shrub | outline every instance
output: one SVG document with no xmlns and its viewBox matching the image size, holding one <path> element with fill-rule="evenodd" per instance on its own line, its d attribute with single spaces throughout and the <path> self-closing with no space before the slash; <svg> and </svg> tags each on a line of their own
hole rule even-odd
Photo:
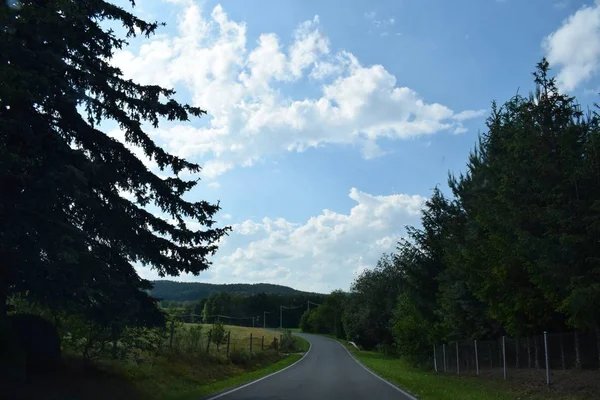
<svg viewBox="0 0 600 400">
<path fill-rule="evenodd" d="M 218 353 L 220 345 L 226 343 L 227 338 L 223 323 L 221 321 L 217 321 L 212 327 L 211 334 L 211 341 L 216 345 L 217 351 Z"/>
<path fill-rule="evenodd" d="M 295 352 L 299 351 L 299 347 L 295 338 L 290 330 L 284 330 L 283 334 L 281 335 L 281 339 L 280 348 L 282 352 Z"/>
<path fill-rule="evenodd" d="M 230 359 L 233 364 L 240 365 L 245 365 L 249 363 L 252 357 L 251 353 L 247 350 L 243 349 L 235 349 L 230 352 Z"/>
</svg>

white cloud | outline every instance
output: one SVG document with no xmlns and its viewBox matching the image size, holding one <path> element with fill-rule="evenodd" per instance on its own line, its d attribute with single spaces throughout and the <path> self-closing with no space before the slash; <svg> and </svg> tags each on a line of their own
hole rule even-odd
<svg viewBox="0 0 600 400">
<path fill-rule="evenodd" d="M 398 194 L 377 196 L 352 188 L 348 196 L 356 203 L 347 214 L 326 210 L 302 223 L 294 223 L 281 218 L 276 219 L 264 218 L 258 221 L 248 220 L 233 225 L 233 231 L 222 245 L 211 269 L 197 278 L 186 276 L 180 279 L 216 282 L 269 282 L 288 285 L 299 289 L 325 292 L 337 288 L 347 289 L 355 274 L 367 268 L 372 268 L 383 253 L 393 251 L 399 238 L 405 233 L 404 225 L 417 223 L 424 198 L 417 195 Z"/>
<path fill-rule="evenodd" d="M 113 63 L 121 68 L 126 77 L 145 83 L 156 83 L 169 87 L 181 87 L 180 91 L 188 91 L 193 103 L 207 110 L 209 115 L 198 125 L 177 125 L 156 131 L 151 135 L 164 147 L 175 154 L 200 161 L 204 168 L 201 176 L 211 179 L 238 166 L 248 166 L 274 154 L 328 145 L 356 145 L 367 159 L 383 154 L 376 142 L 381 138 L 402 139 L 445 131 L 452 132 L 463 125 L 448 106 L 426 102 L 412 89 L 397 85 L 397 78 L 380 65 L 362 65 L 352 53 L 343 50 L 332 53 L 329 40 L 322 31 L 318 17 L 302 23 L 295 29 L 292 42 L 286 45 L 273 33 L 263 33 L 255 44 L 247 44 L 245 23 L 231 20 L 219 4 L 206 16 L 198 3 L 188 0 L 170 6 L 178 10 L 177 34 L 155 36 L 136 51 L 125 50 L 116 52 Z M 305 77 L 310 77 L 313 83 L 322 82 L 319 95 L 312 97 L 294 97 L 281 84 L 297 82 Z M 385 24 L 393 24 L 395 20 L 387 18 Z"/>
<path fill-rule="evenodd" d="M 394 17 L 389 17 L 381 19 L 376 18 L 377 14 L 375 11 L 369 11 L 364 14 L 364 17 L 373 25 L 376 30 L 380 30 L 380 36 L 383 37 L 390 35 L 387 29 L 393 26 L 396 22 Z"/>
<path fill-rule="evenodd" d="M 210 182 L 206 185 L 211 188 L 216 189 L 220 187 L 220 184 L 217 182 L 216 182 L 212 181 L 214 182 Z"/>
<path fill-rule="evenodd" d="M 487 110 L 483 109 L 479 110 L 468 110 L 458 113 L 453 116 L 453 119 L 459 121 L 464 121 L 469 119 L 478 118 L 485 116 L 487 112 Z"/>
<path fill-rule="evenodd" d="M 594 5 L 584 6 L 564 21 L 559 29 L 547 36 L 543 41 L 542 45 L 546 52 L 546 56 L 551 65 L 559 69 L 556 79 L 560 90 L 570 91 L 596 74 L 597 70 L 600 66 L 600 1 L 597 0 Z"/>
</svg>

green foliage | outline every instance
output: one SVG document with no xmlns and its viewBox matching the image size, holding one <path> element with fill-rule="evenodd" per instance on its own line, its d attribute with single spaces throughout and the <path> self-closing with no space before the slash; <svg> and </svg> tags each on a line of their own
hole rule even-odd
<svg viewBox="0 0 600 400">
<path fill-rule="evenodd" d="M 219 350 L 220 345 L 226 343 L 227 339 L 227 334 L 224 327 L 223 323 L 221 321 L 217 321 L 212 325 L 211 334 L 211 342 L 215 344 L 218 352 Z"/>
<path fill-rule="evenodd" d="M 463 339 L 493 339 L 505 334 L 520 337 L 543 331 L 580 330 L 600 330 L 600 277 L 597 244 L 600 215 L 600 119 L 596 111 L 584 115 L 574 98 L 560 93 L 549 73 L 548 63 L 543 59 L 534 73 L 536 92 L 528 96 L 517 95 L 500 107 L 493 103 L 487 126 L 469 160 L 466 173 L 448 178 L 452 197 L 446 197 L 438 187 L 423 206 L 420 227 L 407 227 L 407 234 L 393 255 L 384 255 L 374 270 L 367 270 L 356 279 L 343 306 L 343 326 L 348 337 L 367 348 L 388 348 L 392 344 L 402 356 L 415 363 L 421 362 L 433 343 Z M 302 329 L 319 331 L 321 321 L 313 311 L 302 318 Z"/>
<path fill-rule="evenodd" d="M 343 326 L 348 338 L 365 347 L 371 348 L 380 343 L 391 344 L 393 339 L 390 321 L 395 307 L 397 297 L 401 290 L 403 282 L 403 274 L 395 260 L 395 255 L 385 254 L 378 262 L 375 268 L 363 272 L 352 284 L 351 291 L 342 315 Z"/>
<path fill-rule="evenodd" d="M 290 330 L 284 330 L 281 336 L 280 343 L 280 350 L 285 353 L 296 352 L 300 350 L 297 342 L 295 338 Z"/>
<path fill-rule="evenodd" d="M 343 291 L 337 290 L 326 296 L 323 304 L 312 308 L 303 313 L 300 322 L 300 327 L 304 332 L 308 332 L 326 334 L 331 334 L 340 338 L 344 337 L 344 330 L 342 320 L 344 305 L 347 295 Z"/>
<path fill-rule="evenodd" d="M 240 365 L 244 365 L 249 363 L 252 357 L 250 351 L 245 349 L 237 348 L 238 349 L 233 349 L 230 353 L 230 359 L 233 364 Z"/>
<path fill-rule="evenodd" d="M 146 292 L 153 285 L 138 276 L 131 263 L 136 262 L 152 267 L 162 276 L 175 276 L 182 272 L 197 274 L 211 266 L 208 257 L 217 250 L 216 244 L 229 228 L 215 228 L 213 217 L 221 207 L 204 201 L 189 202 L 184 196 L 197 182 L 180 178 L 180 172 L 198 173 L 200 166 L 168 153 L 154 143 L 143 128 L 149 123 L 156 128 L 161 120 L 184 121 L 204 114 L 204 110 L 174 101 L 174 91 L 151 85 L 141 85 L 124 78 L 121 71 L 110 64 L 111 55 L 126 44 L 126 38 L 117 37 L 104 23 L 121 25 L 128 36 L 153 34 L 159 24 L 145 22 L 129 12 L 106 1 L 98 0 L 65 1 L 55 0 L 41 2 L 25 0 L 16 8 L 0 2 L 0 38 L 3 59 L 0 69 L 4 84 L 0 85 L 0 227 L 0 258 L 3 264 L 0 280 L 0 321 L 5 316 L 5 298 L 16 293 L 27 293 L 30 298 L 57 310 L 70 310 L 102 325 L 113 322 L 117 331 L 126 326 L 157 322 L 156 303 Z M 172 177 L 162 178 L 149 168 L 127 147 L 102 130 L 108 120 L 114 122 L 123 134 L 127 145 L 139 149 L 161 169 L 172 173 Z M 154 206 L 176 222 L 172 224 L 147 210 L 145 206 Z M 131 307 L 138 311 L 113 321 L 115 310 Z M 185 221 L 197 222 L 202 229 L 193 229 Z M 122 191 L 132 194 L 133 200 L 123 197 Z"/>
</svg>

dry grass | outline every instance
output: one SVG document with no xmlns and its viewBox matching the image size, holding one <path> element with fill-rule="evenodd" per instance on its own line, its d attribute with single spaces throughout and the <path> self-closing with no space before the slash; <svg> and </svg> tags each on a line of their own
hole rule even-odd
<svg viewBox="0 0 600 400">
<path fill-rule="evenodd" d="M 278 338 L 279 334 L 275 332 L 266 330 L 259 328 L 245 327 L 229 325 L 224 325 L 226 331 L 231 331 L 231 339 L 240 339 L 249 338 L 251 333 L 254 338 L 265 337 L 265 340 L 269 339 Z M 211 329 L 212 325 L 207 324 L 203 324 L 203 330 L 207 332 Z M 185 324 L 188 325 L 195 325 L 193 324 Z"/>
<path fill-rule="evenodd" d="M 91 366 L 84 368 L 79 357 L 67 356 L 64 368 L 31 377 L 29 382 L 19 383 L 2 382 L 0 376 L 0 399 L 23 400 L 97 400 L 109 398 L 115 400 L 167 399 L 185 397 L 188 393 L 199 394 L 206 394 L 248 381 L 283 368 L 299 358 L 295 355 L 286 357 L 275 350 L 266 350 L 267 345 L 276 337 L 280 337 L 278 333 L 257 328 L 226 326 L 226 331 L 231 331 L 231 350 L 249 350 L 249 337 L 253 335 L 254 352 L 243 364 L 235 364 L 226 358 L 223 344 L 219 353 L 212 349 L 208 355 L 205 350 L 206 340 L 191 348 L 187 341 L 174 341 L 178 346 L 159 355 L 143 350 L 135 359 L 121 360 L 100 359 Z M 206 324 L 202 330 L 203 341 L 212 326 Z M 260 351 L 263 336 L 265 336 L 265 351 Z"/>
</svg>

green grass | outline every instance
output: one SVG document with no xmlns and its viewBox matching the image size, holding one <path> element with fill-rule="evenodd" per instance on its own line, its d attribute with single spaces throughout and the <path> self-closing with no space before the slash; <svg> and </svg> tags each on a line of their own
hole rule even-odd
<svg viewBox="0 0 600 400">
<path fill-rule="evenodd" d="M 297 345 L 299 349 L 299 351 L 303 352 L 307 352 L 308 351 L 310 347 L 310 343 L 306 340 L 305 339 L 298 336 L 294 336 Z"/>
<path fill-rule="evenodd" d="M 366 366 L 378 374 L 424 400 L 452 400 L 456 399 L 473 400 L 513 400 L 518 398 L 513 394 L 509 393 L 494 385 L 490 385 L 481 379 L 470 377 L 459 377 L 437 374 L 433 372 L 428 372 L 412 367 L 403 360 L 384 356 L 378 353 L 365 351 L 358 352 L 354 351 L 354 356 Z"/>
<path fill-rule="evenodd" d="M 584 400 L 596 398 L 593 394 L 585 393 L 573 393 L 559 392 L 542 387 L 513 381 L 493 380 L 475 376 L 460 376 L 449 374 L 436 373 L 413 367 L 404 360 L 370 351 L 358 351 L 351 346 L 346 345 L 344 341 L 328 336 L 340 342 L 364 365 L 380 376 L 408 391 L 422 400 L 515 400 L 527 399 L 536 400 Z"/>
<path fill-rule="evenodd" d="M 201 396 L 206 396 L 230 389 L 263 377 L 278 371 L 290 365 L 299 360 L 303 356 L 296 354 L 290 354 L 281 360 L 266 367 L 235 376 L 228 379 L 214 382 L 200 386 L 182 395 L 170 396 L 166 398 L 169 400 L 198 400 Z"/>
</svg>

